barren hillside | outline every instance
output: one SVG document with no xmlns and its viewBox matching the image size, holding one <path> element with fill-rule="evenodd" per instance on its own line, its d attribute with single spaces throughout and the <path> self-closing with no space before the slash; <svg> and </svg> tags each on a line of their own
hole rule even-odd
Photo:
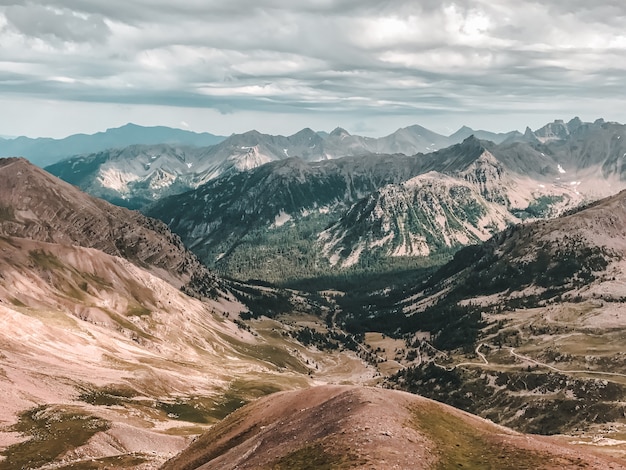
<svg viewBox="0 0 626 470">
<path fill-rule="evenodd" d="M 600 456 L 583 449 L 561 444 L 553 439 L 520 434 L 437 402 L 402 392 L 363 387 L 325 386 L 290 392 L 278 393 L 257 401 L 237 411 L 194 442 L 187 450 L 164 465 L 163 470 L 258 469 L 407 469 L 464 468 L 487 469 L 625 469 L 624 463 Z"/>
<path fill-rule="evenodd" d="M 309 386 L 317 376 L 328 382 L 348 380 L 356 383 L 370 379 L 373 374 L 352 352 L 327 352 L 305 347 L 287 334 L 290 329 L 271 319 L 255 321 L 254 328 L 244 327 L 237 317 L 247 308 L 233 298 L 202 301 L 189 297 L 161 279 L 123 259 L 92 249 L 7 237 L 0 237 L 0 395 L 3 403 L 0 416 L 0 469 L 39 468 L 51 462 L 81 465 L 93 460 L 99 463 L 95 468 L 151 468 L 185 447 L 190 439 L 250 400 L 275 391 Z M 113 458 L 122 459 L 110 467 Z"/>
</svg>

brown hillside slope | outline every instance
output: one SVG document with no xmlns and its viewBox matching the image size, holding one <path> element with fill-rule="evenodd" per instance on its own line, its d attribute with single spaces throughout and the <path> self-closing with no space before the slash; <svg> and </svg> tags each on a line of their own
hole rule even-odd
<svg viewBox="0 0 626 470">
<path fill-rule="evenodd" d="M 251 331 L 237 326 L 238 313 L 245 310 L 244 305 L 225 297 L 203 301 L 190 297 L 167 282 L 124 259 L 107 255 L 95 249 L 0 236 L 0 447 L 0 470 L 47 468 L 118 469 L 153 470 L 185 448 L 192 439 L 250 400 L 275 391 L 309 386 L 314 379 L 308 375 L 314 366 L 315 376 L 326 381 L 367 380 L 375 373 L 349 351 L 322 351 L 302 345 L 286 333 L 290 328 L 268 319 L 253 321 Z M 293 312 L 312 322 L 305 304 L 295 308 Z"/>
<path fill-rule="evenodd" d="M 186 250 L 180 239 L 169 230 L 165 224 L 132 211 L 89 196 L 73 186 L 53 176 L 21 158 L 0 159 L 0 234 L 53 243 L 95 248 L 108 254 L 125 258 L 137 265 L 147 269 L 176 286 L 187 283 L 193 275 L 207 272 L 195 256 Z"/>
<path fill-rule="evenodd" d="M 256 469 L 418 469 L 441 468 L 508 469 L 625 469 L 625 464 L 575 448 L 563 446 L 548 438 L 521 434 L 442 404 L 409 393 L 380 389 L 349 386 L 324 386 L 291 392 L 281 392 L 259 400 L 237 411 L 194 442 L 187 450 L 164 465 L 163 470 Z"/>
</svg>

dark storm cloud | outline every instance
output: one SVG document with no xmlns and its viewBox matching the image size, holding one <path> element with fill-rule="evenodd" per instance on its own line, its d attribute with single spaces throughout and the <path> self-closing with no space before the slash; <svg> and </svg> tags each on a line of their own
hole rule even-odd
<svg viewBox="0 0 626 470">
<path fill-rule="evenodd" d="M 575 0 L 539 2 L 460 0 L 453 2 L 427 1 L 315 0 L 300 2 L 281 0 L 182 1 L 148 0 L 56 0 L 23 2 L 0 0 L 0 65 L 13 79 L 0 81 L 0 90 L 5 93 L 43 96 L 47 93 L 69 100 L 157 104 L 176 106 L 211 107 L 224 111 L 257 110 L 349 111 L 365 116 L 396 112 L 501 112 L 514 109 L 543 109 L 549 99 L 564 102 L 581 99 L 613 100 L 626 76 L 626 37 L 622 31 L 626 7 L 621 1 L 605 0 L 593 2 Z"/>
</svg>

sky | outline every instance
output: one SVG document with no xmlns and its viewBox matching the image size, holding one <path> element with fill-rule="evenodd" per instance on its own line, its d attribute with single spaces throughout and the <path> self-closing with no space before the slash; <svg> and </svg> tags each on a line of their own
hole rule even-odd
<svg viewBox="0 0 626 470">
<path fill-rule="evenodd" d="M 443 134 L 450 134 L 462 125 L 495 131 L 535 129 L 550 121 L 578 116 L 589 122 L 601 117 L 623 123 L 626 119 L 626 3 L 622 0 L 545 0 L 540 2 L 499 0 L 301 0 L 0 0 L 0 135 L 16 135 L 62 137 L 76 133 L 92 133 L 132 122 L 143 125 L 163 125 L 224 135 L 255 129 L 266 133 L 289 135 L 305 127 L 329 131 L 338 126 L 362 135 L 381 136 L 408 125 L 419 124 Z"/>
</svg>

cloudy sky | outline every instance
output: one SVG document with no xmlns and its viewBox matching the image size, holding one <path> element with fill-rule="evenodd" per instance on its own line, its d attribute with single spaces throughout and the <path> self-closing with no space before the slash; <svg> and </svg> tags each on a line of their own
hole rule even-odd
<svg viewBox="0 0 626 470">
<path fill-rule="evenodd" d="M 0 0 L 0 135 L 63 136 L 78 132 L 94 132 L 132 122 L 145 125 L 166 125 L 226 135 L 255 128 L 263 132 L 289 134 L 305 126 L 328 131 L 339 125 L 355 133 L 376 136 L 389 133 L 397 128 L 418 123 L 441 133 L 451 133 L 463 124 L 500 131 L 538 127 L 556 118 L 594 120 L 598 117 L 626 122 L 626 3 L 622 0 L 545 0 L 540 2 L 499 0 L 302 0 Z"/>
</svg>

